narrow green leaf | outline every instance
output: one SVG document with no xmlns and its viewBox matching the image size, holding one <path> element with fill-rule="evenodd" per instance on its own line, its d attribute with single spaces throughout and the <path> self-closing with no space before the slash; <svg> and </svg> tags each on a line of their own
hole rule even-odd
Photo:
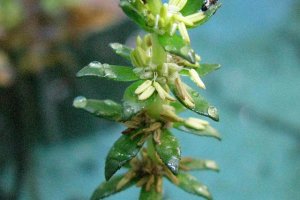
<svg viewBox="0 0 300 200">
<path fill-rule="evenodd" d="M 185 108 L 179 101 L 173 101 L 175 102 L 171 102 L 170 105 L 175 108 L 176 113 L 180 113 L 185 111 L 186 110 L 186 106 Z"/>
<path fill-rule="evenodd" d="M 217 138 L 215 139 L 221 140 L 221 137 L 217 130 L 210 126 L 206 126 L 204 130 L 197 130 L 184 125 L 184 123 L 183 123 L 177 122 L 179 123 L 174 123 L 173 127 L 177 129 L 185 132 L 194 134 L 199 136 L 203 136 Z"/>
<path fill-rule="evenodd" d="M 153 184 L 150 190 L 151 191 L 146 191 L 145 187 L 142 187 L 141 191 L 140 192 L 139 200 L 162 200 L 163 196 L 163 194 L 161 193 L 156 192 L 155 187 Z"/>
<path fill-rule="evenodd" d="M 114 194 L 122 191 L 130 187 L 135 184 L 135 182 L 134 180 L 130 181 L 125 185 L 121 188 L 117 188 L 118 183 L 124 178 L 124 175 L 119 175 L 106 182 L 104 182 L 98 186 L 92 195 L 91 200 L 97 200 L 102 199 Z"/>
<path fill-rule="evenodd" d="M 155 148 L 159 156 L 165 165 L 175 174 L 179 173 L 178 172 L 179 164 L 181 157 L 181 152 L 179 142 L 175 136 L 169 131 L 168 130 L 164 130 L 161 135 L 160 141 L 162 142 L 160 144 L 156 143 L 155 144 Z"/>
<path fill-rule="evenodd" d="M 198 182 L 196 178 L 189 174 L 183 173 L 179 173 L 177 176 L 179 183 L 177 186 L 187 192 L 195 195 L 203 197 L 208 200 L 212 200 L 212 196 L 209 191 L 207 187 L 208 186 L 203 185 L 202 183 Z"/>
<path fill-rule="evenodd" d="M 127 16 L 141 27 L 147 30 L 148 30 L 145 19 L 137 9 L 127 0 L 121 0 L 120 2 L 120 6 L 124 12 Z"/>
<path fill-rule="evenodd" d="M 130 60 L 130 56 L 132 51 L 133 51 L 133 49 L 125 45 L 118 43 L 111 43 L 110 46 L 115 52 L 117 54 L 128 60 Z"/>
<path fill-rule="evenodd" d="M 208 10 L 204 12 L 205 16 L 205 17 L 196 24 L 192 26 L 195 27 L 201 25 L 207 22 L 216 12 L 221 6 L 221 3 L 216 3 L 216 4 L 211 6 Z"/>
<path fill-rule="evenodd" d="M 73 106 L 84 110 L 98 117 L 103 118 L 114 121 L 119 121 L 122 119 L 122 115 L 123 109 L 121 105 L 111 100 L 102 100 L 86 99 L 85 97 L 79 96 L 80 97 L 75 98 L 73 102 Z"/>
<path fill-rule="evenodd" d="M 210 73 L 216 70 L 220 69 L 221 65 L 217 64 L 199 64 L 201 65 L 197 68 L 195 68 L 195 69 L 199 75 L 201 77 L 205 76 Z M 185 68 L 180 71 L 180 74 L 185 76 L 189 76 L 189 70 Z"/>
<path fill-rule="evenodd" d="M 183 158 L 181 162 L 180 161 L 180 165 L 182 165 L 190 171 L 197 170 L 210 170 L 214 171 L 219 172 L 219 168 L 216 162 L 211 160 L 204 160 L 189 158 Z"/>
<path fill-rule="evenodd" d="M 115 142 L 113 146 L 110 150 L 106 158 L 105 169 L 105 176 L 106 180 L 109 180 L 113 175 L 118 170 L 129 161 L 137 155 L 137 154 L 140 150 L 142 146 L 143 145 L 138 145 L 143 135 L 144 134 L 141 134 L 131 139 L 131 136 L 137 132 L 139 130 L 136 130 L 129 134 L 123 135 Z"/>
<path fill-rule="evenodd" d="M 159 35 L 158 38 L 160 43 L 164 48 L 167 52 L 174 54 L 194 64 L 195 64 L 196 60 L 196 55 L 194 51 L 189 44 L 186 43 L 181 36 L 180 36 L 176 34 L 172 36 L 166 35 Z"/>
<path fill-rule="evenodd" d="M 209 117 L 214 120 L 217 121 L 219 121 L 219 116 L 217 108 L 214 108 L 216 107 L 210 105 L 199 93 L 192 89 L 188 87 L 187 86 L 187 90 L 191 96 L 194 101 L 195 105 L 195 107 L 190 107 L 181 99 L 177 90 L 175 86 L 173 89 L 173 92 L 178 100 L 185 106 L 189 109 L 201 115 Z"/>
<path fill-rule="evenodd" d="M 204 0 L 188 0 L 186 4 L 182 10 L 180 12 L 185 16 L 190 15 L 199 11 L 202 7 L 204 3 Z"/>
<path fill-rule="evenodd" d="M 92 76 L 93 76 L 119 81 L 133 81 L 138 80 L 138 79 L 137 75 L 133 72 L 132 67 L 118 66 L 105 64 L 101 64 L 100 62 L 93 61 L 95 62 L 92 62 L 87 66 L 82 69 L 77 73 L 77 77 Z"/>
<path fill-rule="evenodd" d="M 147 99 L 143 101 L 138 100 L 138 96 L 135 93 L 136 88 L 141 85 L 145 80 L 141 80 L 136 82 L 135 82 L 128 87 L 127 88 L 124 93 L 123 99 L 124 103 L 123 102 L 124 112 L 124 118 L 127 119 L 131 118 L 131 116 L 132 116 L 143 109 L 149 106 L 150 105 L 155 104 L 158 100 L 159 99 L 155 97 L 158 95 L 154 94 L 150 97 Z"/>
</svg>

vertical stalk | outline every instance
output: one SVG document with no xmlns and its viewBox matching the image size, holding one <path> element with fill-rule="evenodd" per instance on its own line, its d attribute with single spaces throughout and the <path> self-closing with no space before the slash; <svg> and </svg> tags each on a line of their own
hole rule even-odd
<svg viewBox="0 0 300 200">
<path fill-rule="evenodd" d="M 153 162 L 157 163 L 159 162 L 156 156 L 156 151 L 154 145 L 152 136 L 149 136 L 147 140 L 147 153 L 149 157 L 150 157 Z"/>
</svg>

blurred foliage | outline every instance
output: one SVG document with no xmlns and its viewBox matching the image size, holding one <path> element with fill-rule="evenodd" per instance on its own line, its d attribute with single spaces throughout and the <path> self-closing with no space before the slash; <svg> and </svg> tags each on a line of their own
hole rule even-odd
<svg viewBox="0 0 300 200">
<path fill-rule="evenodd" d="M 25 175 L 28 171 L 31 160 L 31 149 L 38 143 L 47 143 L 94 132 L 99 125 L 99 121 L 88 118 L 77 112 L 70 105 L 72 96 L 79 94 L 83 91 L 96 97 L 101 97 L 113 90 L 116 94 L 115 98 L 120 98 L 122 86 L 109 84 L 110 90 L 94 89 L 91 85 L 100 84 L 92 79 L 84 82 L 79 86 L 74 79 L 77 66 L 85 65 L 90 59 L 101 58 L 110 63 L 116 59 L 108 46 L 108 42 L 113 38 L 124 43 L 136 27 L 124 20 L 116 1 L 112 2 L 108 1 L 50 0 L 0 0 L 0 130 L 1 134 L 0 143 L 1 148 L 0 157 L 0 174 L 1 178 L 8 166 L 13 166 L 11 186 L 5 186 L 6 190 L 2 195 L 3 188 L 0 184 L 0 199 L 18 199 Z M 127 28 L 122 35 L 115 33 L 120 27 Z M 110 125 L 101 120 L 100 124 Z M 108 84 L 104 80 L 101 84 Z"/>
</svg>

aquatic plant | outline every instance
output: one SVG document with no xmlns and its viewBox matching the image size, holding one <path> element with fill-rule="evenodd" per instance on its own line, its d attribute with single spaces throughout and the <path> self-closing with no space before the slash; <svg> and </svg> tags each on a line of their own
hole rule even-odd
<svg viewBox="0 0 300 200">
<path fill-rule="evenodd" d="M 133 48 L 117 43 L 111 43 L 111 47 L 116 53 L 131 62 L 132 66 L 126 66 L 112 65 L 93 61 L 77 73 L 78 77 L 94 76 L 114 81 L 133 82 L 125 91 L 122 103 L 118 103 L 111 100 L 103 100 L 87 99 L 83 97 L 77 97 L 74 101 L 74 106 L 87 111 L 96 116 L 121 123 L 126 127 L 118 139 L 111 148 L 106 158 L 105 169 L 105 175 L 106 181 L 98 186 L 90 199 L 95 200 L 102 199 L 135 185 L 141 188 L 139 200 L 158 200 L 163 198 L 163 180 L 166 179 L 185 191 L 202 197 L 206 199 L 213 199 L 207 187 L 187 172 L 195 170 L 207 170 L 218 171 L 219 169 L 216 163 L 211 160 L 203 160 L 186 157 L 182 157 L 179 140 L 172 134 L 172 129 L 174 129 L 200 136 L 212 137 L 220 140 L 220 135 L 206 120 L 192 117 L 184 118 L 178 115 L 187 109 L 218 122 L 219 118 L 217 109 L 202 97 L 200 93 L 184 82 L 182 77 L 188 77 L 202 90 L 206 88 L 202 77 L 215 70 L 219 69 L 220 65 L 216 64 L 203 64 L 199 55 L 192 49 L 188 29 L 197 27 L 208 21 L 215 13 L 221 4 L 216 0 L 171 0 L 167 3 L 157 0 L 120 0 L 120 6 L 128 17 L 135 22 L 148 33 L 143 36 L 137 36 L 135 47 Z M 115 175 L 117 171 L 123 167 L 127 169 L 127 173 Z"/>
</svg>

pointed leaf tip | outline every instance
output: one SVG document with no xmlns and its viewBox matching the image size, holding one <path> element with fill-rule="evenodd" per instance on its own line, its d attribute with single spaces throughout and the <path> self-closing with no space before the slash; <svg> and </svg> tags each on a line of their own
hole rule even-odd
<svg viewBox="0 0 300 200">
<path fill-rule="evenodd" d="M 218 111 L 216 107 L 212 106 L 197 92 L 184 84 L 187 90 L 194 102 L 195 106 L 192 107 L 185 102 L 182 98 L 180 94 L 180 93 L 176 87 L 173 88 L 173 92 L 178 100 L 187 108 L 201 115 L 206 116 L 216 121 L 219 121 L 219 115 Z"/>
<path fill-rule="evenodd" d="M 198 181 L 197 180 L 196 178 L 189 174 L 183 173 L 179 173 L 177 176 L 177 177 L 179 181 L 178 187 L 189 193 L 199 196 L 200 196 L 208 200 L 212 200 L 212 196 L 207 187 Z"/>
<path fill-rule="evenodd" d="M 209 125 L 205 126 L 204 127 L 202 130 L 198 130 L 185 125 L 186 124 L 182 123 L 178 122 L 180 123 L 174 123 L 174 128 L 175 128 L 181 131 L 189 133 L 200 136 L 211 137 L 212 137 L 220 141 L 222 140 L 222 139 L 218 131 Z"/>
</svg>

